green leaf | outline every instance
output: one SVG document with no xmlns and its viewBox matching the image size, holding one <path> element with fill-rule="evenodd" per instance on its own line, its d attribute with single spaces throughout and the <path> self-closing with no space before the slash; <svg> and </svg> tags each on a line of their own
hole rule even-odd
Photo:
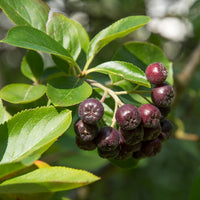
<svg viewBox="0 0 200 200">
<path fill-rule="evenodd" d="M 31 50 L 27 52 L 27 53 L 24 57 L 21 66 L 21 70 L 24 75 L 25 76 L 31 80 L 35 82 L 43 75 L 43 67 L 44 67 L 42 58 L 38 52 L 34 51 Z"/>
<path fill-rule="evenodd" d="M 123 18 L 104 29 L 95 36 L 91 41 L 89 45 L 87 58 L 88 60 L 92 60 L 95 55 L 96 54 L 106 45 L 113 40 L 117 38 L 120 38 L 125 36 L 137 29 L 143 26 L 149 22 L 150 20 L 151 19 L 147 16 L 128 16 L 130 17 Z"/>
<path fill-rule="evenodd" d="M 11 116 L 6 110 L 3 106 L 2 100 L 0 98 L 0 124 L 2 124 L 10 118 L 11 118 Z"/>
<path fill-rule="evenodd" d="M 63 167 L 47 167 L 49 168 L 45 168 L 37 169 L 31 172 L 21 176 L 10 179 L 0 184 L 0 193 L 34 193 L 53 192 L 67 190 L 69 190 L 89 184 L 94 182 L 100 179 L 100 178 L 86 171 Z"/>
<path fill-rule="evenodd" d="M 68 50 L 74 59 L 75 60 L 76 60 L 81 50 L 81 46 L 78 32 L 75 26 L 73 21 L 65 16 L 59 13 L 53 13 L 53 14 L 50 20 L 47 25 L 47 33 L 55 40 L 61 44 L 64 48 Z"/>
<path fill-rule="evenodd" d="M 45 33 L 34 28 L 26 26 L 17 26 L 9 30 L 7 37 L 0 41 L 11 45 L 19 47 L 33 50 L 51 54 L 56 55 L 61 57 L 65 60 L 69 62 L 74 65 L 76 65 L 75 61 L 72 58 L 68 51 L 61 46 L 60 44 Z"/>
<path fill-rule="evenodd" d="M 47 95 L 48 97 L 55 106 L 71 106 L 77 104 L 81 102 L 90 96 L 92 92 L 92 88 L 91 87 L 87 82 L 81 80 L 81 79 L 74 77 L 70 77 L 64 76 L 62 77 L 56 78 L 49 81 L 47 85 Z"/>
<path fill-rule="evenodd" d="M 126 160 L 109 159 L 110 162 L 116 166 L 121 167 L 119 168 L 124 168 L 128 169 L 135 168 L 137 165 L 139 161 L 135 159 L 131 158 L 130 158 Z"/>
<path fill-rule="evenodd" d="M 81 45 L 82 48 L 86 53 L 89 45 L 89 41 L 90 42 L 88 34 L 82 25 L 78 22 L 74 20 L 71 21 L 73 21 L 73 25 L 76 27 L 78 34 L 78 35 Z"/>
<path fill-rule="evenodd" d="M 47 4 L 40 0 L 0 0 L 0 6 L 10 19 L 17 25 L 26 25 L 31 26 L 35 28 L 45 32 L 46 30 L 46 23 L 48 19 L 49 8 Z"/>
<path fill-rule="evenodd" d="M 168 72 L 168 76 L 166 80 L 169 84 L 173 85 L 173 75 L 172 62 L 170 62 L 164 54 L 162 50 L 156 46 L 150 43 L 142 42 L 130 42 L 125 44 L 124 43 L 123 47 L 118 50 L 113 59 L 127 62 L 130 62 L 135 65 L 142 69 L 144 71 L 149 64 L 156 62 L 161 62 L 167 68 Z"/>
<path fill-rule="evenodd" d="M 130 63 L 117 61 L 110 61 L 101 64 L 95 67 L 88 70 L 88 73 L 93 72 L 97 72 L 106 74 L 111 75 L 115 75 L 120 77 L 126 80 L 128 80 L 134 83 L 145 86 L 146 87 L 150 87 L 150 83 L 147 80 L 144 72 L 136 66 Z"/>
<path fill-rule="evenodd" d="M 34 101 L 38 99 L 44 95 L 46 91 L 46 86 L 42 85 L 36 85 L 20 84 L 10 84 L 6 86 L 0 91 L 0 96 L 2 99 L 11 103 L 19 104 L 20 103 L 28 103 Z"/>
<path fill-rule="evenodd" d="M 50 106 L 51 107 L 44 107 L 28 110 L 23 111 L 13 116 L 12 118 L 2 125 L 0 125 L 1 140 L 0 141 L 0 164 L 15 162 L 20 161 L 28 157 L 32 157 L 33 160 L 38 159 L 38 155 L 40 155 L 62 134 L 66 131 L 69 126 L 71 122 L 71 111 L 67 110 L 63 110 L 60 114 L 54 107 Z"/>
</svg>

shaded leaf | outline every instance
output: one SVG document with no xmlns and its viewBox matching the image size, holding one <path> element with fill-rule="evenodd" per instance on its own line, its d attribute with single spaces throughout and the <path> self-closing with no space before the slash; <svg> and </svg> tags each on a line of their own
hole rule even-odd
<svg viewBox="0 0 200 200">
<path fill-rule="evenodd" d="M 147 80 L 144 72 L 136 66 L 130 63 L 118 61 L 110 61 L 101 64 L 89 70 L 88 69 L 88 73 L 93 72 L 98 72 L 110 75 L 114 75 L 119 76 L 119 77 L 137 84 L 142 85 L 146 87 L 150 87 L 150 83 Z"/>
<path fill-rule="evenodd" d="M 74 59 L 75 60 L 76 60 L 81 50 L 81 46 L 78 32 L 74 24 L 74 21 L 59 13 L 53 13 L 53 14 L 47 25 L 47 32 L 52 38 L 58 42 L 66 49 L 67 49 Z"/>
<path fill-rule="evenodd" d="M 61 57 L 65 60 L 72 64 L 76 65 L 75 61 L 72 58 L 69 52 L 65 49 L 60 44 L 45 33 L 38 30 L 34 28 L 26 26 L 18 26 L 10 29 L 7 35 L 7 37 L 0 41 L 11 45 L 19 47 L 33 50 L 56 55 Z"/>
<path fill-rule="evenodd" d="M 200 198 L 200 190 L 199 192 L 200 184 L 200 170 L 198 170 L 197 176 L 195 178 L 192 185 L 191 189 L 190 196 L 189 200 L 199 200 Z"/>
<path fill-rule="evenodd" d="M 114 23 L 108 27 L 104 29 L 95 36 L 91 41 L 89 45 L 88 51 L 88 55 L 87 59 L 90 60 L 94 57 L 95 54 L 99 52 L 102 48 L 114 39 L 123 37 L 146 24 L 150 21 L 150 18 L 147 16 L 128 16 L 130 17 L 123 18 Z"/>
<path fill-rule="evenodd" d="M 50 106 L 51 107 L 44 107 L 28 110 L 23 111 L 19 113 L 14 116 L 7 122 L 0 126 L 1 139 L 0 142 L 0 150 L 1 160 L 0 164 L 15 162 L 22 160 L 28 157 L 28 156 L 34 158 L 33 160 L 38 159 L 38 155 L 40 155 L 66 130 L 69 126 L 71 122 L 71 111 L 67 110 L 63 110 L 60 114 L 55 108 Z"/>
<path fill-rule="evenodd" d="M 100 179 L 96 176 L 86 171 L 63 167 L 48 167 L 46 168 L 41 168 L 27 174 L 17 177 L 8 180 L 0 184 L 0 193 L 32 193 L 53 192 L 65 190 L 68 190 L 83 186 L 94 182 Z"/>
<path fill-rule="evenodd" d="M 48 97 L 55 106 L 69 106 L 77 104 L 81 102 L 90 96 L 92 92 L 92 88 L 91 87 L 87 82 L 83 81 L 80 79 L 75 77 L 71 77 L 63 76 L 64 77 L 55 78 L 49 81 L 47 85 L 47 95 Z"/>
<path fill-rule="evenodd" d="M 38 99 L 44 95 L 46 91 L 46 86 L 42 85 L 36 85 L 20 84 L 8 84 L 10 85 L 6 85 L 0 92 L 0 96 L 2 99 L 11 103 L 19 104 L 20 103 L 28 103 L 34 101 Z"/>
<path fill-rule="evenodd" d="M 46 23 L 48 19 L 49 8 L 47 4 L 40 0 L 0 0 L 0 6 L 10 19 L 17 25 L 26 25 L 31 26 L 37 29 L 41 30 L 45 32 L 46 30 Z"/>
<path fill-rule="evenodd" d="M 21 66 L 21 70 L 24 76 L 25 76 L 31 80 L 35 82 L 42 76 L 43 72 L 43 68 L 44 66 L 42 58 L 38 52 L 30 50 L 24 57 Z"/>
</svg>

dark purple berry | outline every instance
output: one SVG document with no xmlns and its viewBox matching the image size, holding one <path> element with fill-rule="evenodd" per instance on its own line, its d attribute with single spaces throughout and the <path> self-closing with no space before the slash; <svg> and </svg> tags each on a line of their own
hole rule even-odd
<svg viewBox="0 0 200 200">
<path fill-rule="evenodd" d="M 96 143 L 93 141 L 84 141 L 79 137 L 76 136 L 75 142 L 76 140 L 76 145 L 81 149 L 90 151 L 95 149 L 96 147 Z"/>
<path fill-rule="evenodd" d="M 93 125 L 84 123 L 83 121 L 79 119 L 79 121 L 78 119 L 74 125 L 74 128 L 76 135 L 82 139 L 82 140 L 86 141 L 90 141 L 92 140 L 97 136 L 98 128 L 97 124 Z"/>
<path fill-rule="evenodd" d="M 118 125 L 125 130 L 130 130 L 135 128 L 139 125 L 141 121 L 141 117 L 137 107 L 133 105 L 129 104 L 126 104 L 122 106 L 117 110 L 115 117 Z"/>
<path fill-rule="evenodd" d="M 168 139 L 171 135 L 172 134 L 173 126 L 171 122 L 168 120 L 166 119 L 162 121 L 161 124 L 162 131 L 160 135 L 159 134 L 159 139 L 162 141 L 164 141 Z"/>
<path fill-rule="evenodd" d="M 120 152 L 116 159 L 123 160 L 130 158 L 132 156 L 133 152 L 139 151 L 141 149 L 142 143 L 138 143 L 134 145 L 130 145 L 123 143 L 121 143 L 120 146 Z"/>
<path fill-rule="evenodd" d="M 166 68 L 165 67 L 162 63 L 156 62 L 157 63 L 153 63 L 149 65 L 146 69 L 145 73 L 148 80 L 151 84 L 160 84 L 164 82 L 166 80 L 167 76 L 168 73 Z"/>
<path fill-rule="evenodd" d="M 137 159 L 141 159 L 147 157 L 140 149 L 139 151 L 133 152 L 133 156 L 132 154 L 133 158 Z"/>
<path fill-rule="evenodd" d="M 139 126 L 132 130 L 125 130 L 120 127 L 119 128 L 119 132 L 122 136 L 124 141 L 126 144 L 130 144 L 133 145 L 142 141 L 143 140 L 144 132 L 143 128 L 140 124 Z"/>
<path fill-rule="evenodd" d="M 161 116 L 161 120 L 164 120 L 168 115 L 170 113 L 171 107 L 170 106 L 168 107 L 158 107 L 159 111 L 160 109 Z"/>
<path fill-rule="evenodd" d="M 119 145 L 119 134 L 117 130 L 111 127 L 103 127 L 99 130 L 96 140 L 95 138 L 97 146 L 100 150 L 105 151 L 110 151 L 116 149 Z"/>
<path fill-rule="evenodd" d="M 149 140 L 151 140 L 155 139 L 160 135 L 161 131 L 161 126 L 159 123 L 156 127 L 148 128 L 144 128 L 144 140 L 143 138 L 144 141 Z"/>
<path fill-rule="evenodd" d="M 173 100 L 174 96 L 174 91 L 172 87 L 170 85 L 166 84 L 160 84 L 162 85 L 158 85 L 152 89 L 151 96 L 151 98 L 154 104 L 158 107 L 169 107 L 171 104 Z"/>
<path fill-rule="evenodd" d="M 153 105 L 149 104 L 145 104 L 141 106 L 140 105 L 139 109 L 141 116 L 141 120 L 143 127 L 149 127 L 149 128 L 158 126 L 159 122 L 160 124 L 160 119 L 161 115 L 159 109 Z"/>
<path fill-rule="evenodd" d="M 161 151 L 162 145 L 161 141 L 157 138 L 156 139 L 149 141 L 144 142 L 142 146 L 141 150 L 147 157 L 151 157 L 156 155 L 157 154 Z"/>
<path fill-rule="evenodd" d="M 79 105 L 78 112 L 80 117 L 85 123 L 90 124 L 96 124 L 102 117 L 104 113 L 104 108 L 101 102 L 96 99 L 92 98 L 90 98 L 85 100 Z"/>
<path fill-rule="evenodd" d="M 117 148 L 113 150 L 108 151 L 104 151 L 98 148 L 98 154 L 100 157 L 108 159 L 115 158 L 119 155 L 120 151 L 120 150 L 121 149 Z"/>
</svg>

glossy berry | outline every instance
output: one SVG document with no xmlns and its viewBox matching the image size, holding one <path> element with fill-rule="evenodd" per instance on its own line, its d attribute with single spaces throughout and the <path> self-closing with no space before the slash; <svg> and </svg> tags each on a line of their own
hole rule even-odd
<svg viewBox="0 0 200 200">
<path fill-rule="evenodd" d="M 144 141 L 149 140 L 151 140 L 155 139 L 160 135 L 161 131 L 161 126 L 159 123 L 156 127 L 148 128 L 144 128 L 144 140 L 143 138 Z"/>
<path fill-rule="evenodd" d="M 93 141 L 84 141 L 79 137 L 76 136 L 76 140 L 75 138 L 76 144 L 80 149 L 90 151 L 95 149 L 96 147 L 96 143 Z"/>
<path fill-rule="evenodd" d="M 151 84 L 160 84 L 164 82 L 166 80 L 167 76 L 168 73 L 166 68 L 165 67 L 162 63 L 156 62 L 157 63 L 153 63 L 149 65 L 146 69 L 145 73 L 148 80 Z"/>
<path fill-rule="evenodd" d="M 173 126 L 171 122 L 168 120 L 166 119 L 162 121 L 161 124 L 162 131 L 160 135 L 159 134 L 159 139 L 162 141 L 164 141 L 168 139 L 171 135 L 172 134 Z"/>
<path fill-rule="evenodd" d="M 103 127 L 99 130 L 98 135 L 96 139 L 95 138 L 98 149 L 102 150 L 103 151 L 111 151 L 115 149 L 119 146 L 119 134 L 117 130 L 111 127 Z"/>
<path fill-rule="evenodd" d="M 96 124 L 102 117 L 104 113 L 104 109 L 102 103 L 96 99 L 92 98 L 89 98 L 80 103 L 78 110 L 79 115 L 80 117 L 85 123 L 90 124 Z"/>
<path fill-rule="evenodd" d="M 156 155 L 157 154 L 161 151 L 162 145 L 161 141 L 158 138 L 150 141 L 148 141 L 144 142 L 142 146 L 141 150 L 147 157 L 151 157 Z"/>
<path fill-rule="evenodd" d="M 74 129 L 77 136 L 81 138 L 81 139 L 85 141 L 89 141 L 93 140 L 96 136 L 98 131 L 98 127 L 97 124 L 93 125 L 84 123 L 83 121 L 79 119 L 79 121 L 78 119 L 74 125 Z"/>
<path fill-rule="evenodd" d="M 173 100 L 174 96 L 174 91 L 172 87 L 170 85 L 166 84 L 160 84 L 162 85 L 158 85 L 152 89 L 151 96 L 151 98 L 154 104 L 158 107 L 169 107 L 171 104 Z"/>
<path fill-rule="evenodd" d="M 141 121 L 141 117 L 139 112 L 136 106 L 130 104 L 126 104 L 122 106 L 117 110 L 115 117 L 118 125 L 125 130 L 130 130 L 135 128 L 139 125 Z"/>
<path fill-rule="evenodd" d="M 119 132 L 123 138 L 124 143 L 132 145 L 136 144 L 142 141 L 143 140 L 144 132 L 143 128 L 140 124 L 139 126 L 132 130 L 125 130 L 120 127 L 119 130 Z"/>
<path fill-rule="evenodd" d="M 143 104 L 143 105 L 139 107 L 139 109 L 141 116 L 141 122 L 144 128 L 145 127 L 149 127 L 149 128 L 158 126 L 159 122 L 160 124 L 160 119 L 161 115 L 159 109 L 153 105 L 149 104 Z"/>
<path fill-rule="evenodd" d="M 119 155 L 120 151 L 120 149 L 119 148 L 113 149 L 115 150 L 105 151 L 98 148 L 98 154 L 100 157 L 108 159 L 115 158 Z"/>
</svg>

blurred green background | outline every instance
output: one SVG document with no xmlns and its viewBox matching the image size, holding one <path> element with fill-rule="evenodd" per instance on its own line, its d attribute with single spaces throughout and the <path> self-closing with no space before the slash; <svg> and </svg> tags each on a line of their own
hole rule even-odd
<svg viewBox="0 0 200 200">
<path fill-rule="evenodd" d="M 174 88 L 177 88 L 176 100 L 169 118 L 174 123 L 174 134 L 172 138 L 163 145 L 162 153 L 153 158 L 141 160 L 136 169 L 121 169 L 110 164 L 107 160 L 99 158 L 96 152 L 85 152 L 78 149 L 74 143 L 74 136 L 68 131 L 45 153 L 41 159 L 52 165 L 61 165 L 83 169 L 90 171 L 101 177 L 101 181 L 85 187 L 67 192 L 57 193 L 52 199 L 59 199 L 64 196 L 74 200 L 108 200 L 119 200 L 123 199 L 132 200 L 189 200 L 192 184 L 198 173 L 198 169 L 200 164 L 200 147 L 199 143 L 200 131 L 199 121 L 200 117 L 200 52 L 199 42 L 200 36 L 200 0 L 100 0 L 52 0 L 46 1 L 53 11 L 61 12 L 68 16 L 80 22 L 87 30 L 91 38 L 102 29 L 119 19 L 131 15 L 149 15 L 153 20 L 146 26 L 138 30 L 122 39 L 115 40 L 100 52 L 95 60 L 96 63 L 111 60 L 116 48 L 120 47 L 124 42 L 131 41 L 148 41 L 158 46 L 162 49 L 169 60 L 173 62 L 175 82 Z M 28 79 L 22 76 L 20 69 L 20 63 L 27 50 L 0 44 L 0 87 L 10 83 L 28 83 Z M 2 39 L 13 25 L 4 14 L 1 10 L 0 13 L 0 39 Z M 13 105 L 5 103 L 10 113 L 15 113 L 21 109 L 23 109 L 23 105 Z M 181 75 L 186 67 L 192 69 L 188 79 Z M 51 61 L 48 55 L 44 55 L 46 58 L 45 67 L 51 66 Z"/>
</svg>

